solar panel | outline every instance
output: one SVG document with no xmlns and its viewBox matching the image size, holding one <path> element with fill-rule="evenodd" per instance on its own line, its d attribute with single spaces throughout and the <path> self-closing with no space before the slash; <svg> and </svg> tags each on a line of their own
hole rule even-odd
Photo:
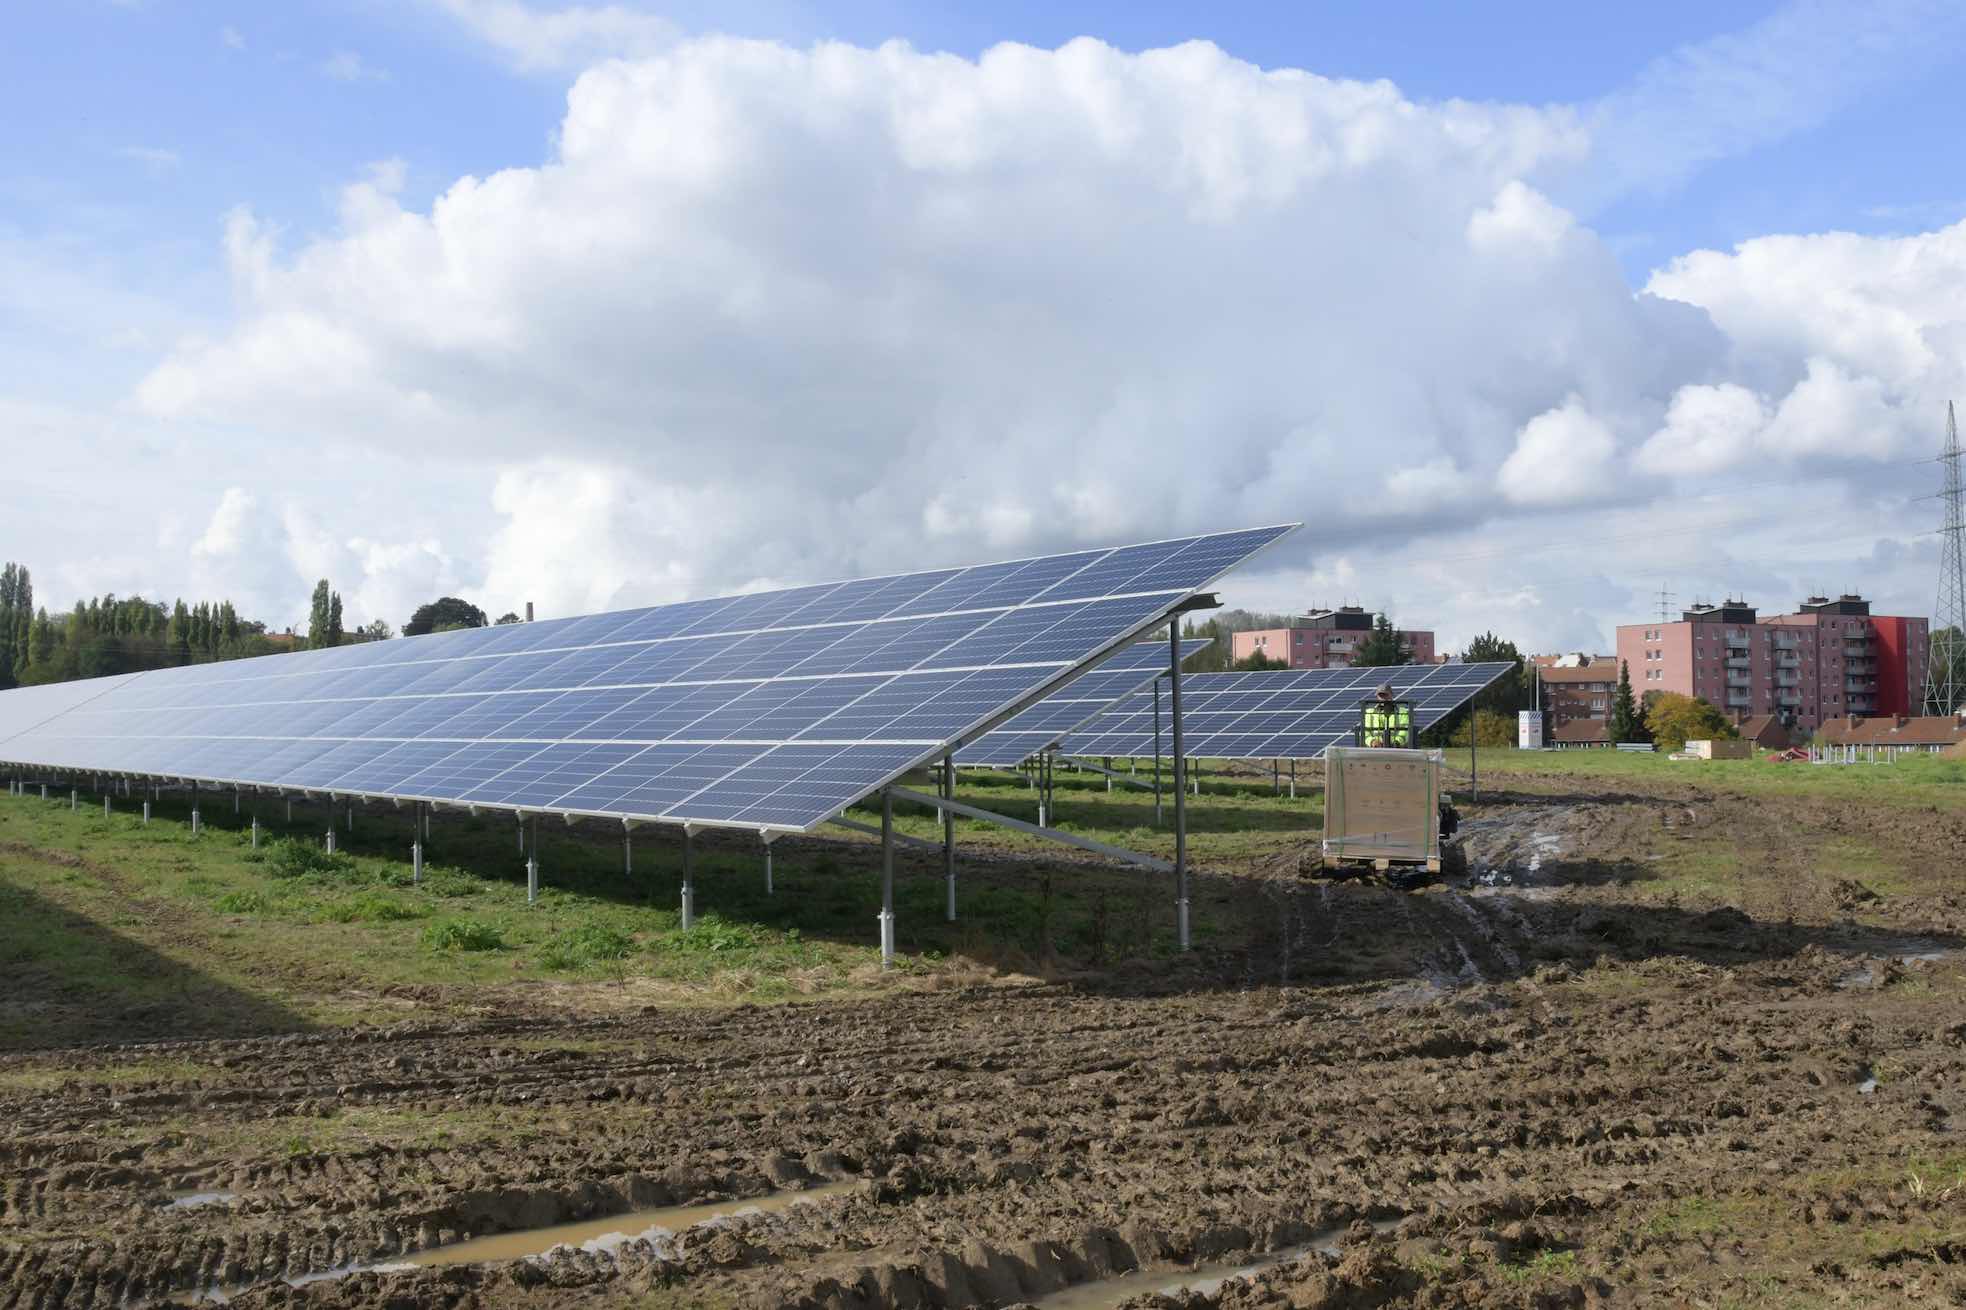
<svg viewBox="0 0 1966 1310">
<path fill-rule="evenodd" d="M 1150 686 L 1155 679 L 1169 672 L 1169 655 L 1166 641 L 1152 640 L 1131 645 L 1059 691 L 1024 710 L 961 751 L 955 757 L 958 765 L 1012 767 L 1051 747 L 1124 696 Z M 1180 652 L 1184 663 L 1213 643 L 1212 638 L 1183 639 Z"/>
<path fill-rule="evenodd" d="M 1415 730 L 1429 729 L 1516 666 L 1511 662 L 1409 666 L 1232 672 L 1187 675 L 1182 678 L 1184 754 L 1191 758 L 1242 759 L 1308 759 L 1320 756 L 1328 745 L 1349 739 L 1358 721 L 1360 702 L 1388 683 L 1398 696 L 1413 700 Z M 1155 751 L 1152 695 L 1134 694 L 1065 739 L 1060 750 L 1069 756 L 1152 756 Z M 1163 706 L 1162 754 L 1172 750 Z"/>
<path fill-rule="evenodd" d="M 344 646 L 313 652 L 186 667 L 0 694 L 0 760 L 18 765 L 147 775 L 212 783 L 803 832 L 911 769 L 963 746 L 1144 632 L 1160 627 L 1185 600 L 1296 526 L 1285 526 L 710 599 L 629 611 Z"/>
</svg>

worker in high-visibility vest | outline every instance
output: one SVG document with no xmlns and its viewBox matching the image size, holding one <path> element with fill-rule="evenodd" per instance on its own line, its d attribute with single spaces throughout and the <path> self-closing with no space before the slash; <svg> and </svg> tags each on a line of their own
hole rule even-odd
<svg viewBox="0 0 1966 1310">
<path fill-rule="evenodd" d="M 1370 747 L 1385 747 L 1409 749 L 1413 746 L 1412 703 L 1395 698 L 1391 685 L 1381 686 L 1373 699 L 1363 703 L 1360 737 L 1361 744 Z"/>
</svg>

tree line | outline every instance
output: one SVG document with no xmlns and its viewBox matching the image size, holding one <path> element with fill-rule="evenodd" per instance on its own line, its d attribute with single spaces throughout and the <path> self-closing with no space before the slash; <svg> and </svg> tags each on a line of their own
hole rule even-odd
<svg viewBox="0 0 1966 1310">
<path fill-rule="evenodd" d="M 230 601 L 164 604 L 139 597 L 98 596 L 77 602 L 71 611 L 54 613 L 35 606 L 30 571 L 10 562 L 0 572 L 0 687 L 41 684 L 269 653 L 276 648 L 266 639 L 264 623 L 242 619 Z"/>
<path fill-rule="evenodd" d="M 8 561 L 0 571 L 0 689 L 50 683 L 388 639 L 396 634 L 381 618 L 349 631 L 344 628 L 342 598 L 326 578 L 315 584 L 305 633 L 271 631 L 263 621 L 244 619 L 230 600 L 164 603 L 110 594 L 78 601 L 70 612 L 36 607 L 29 568 Z M 418 607 L 402 630 L 407 635 L 489 625 L 485 612 L 458 597 L 443 597 Z M 516 612 L 499 617 L 499 624 L 520 622 Z"/>
</svg>

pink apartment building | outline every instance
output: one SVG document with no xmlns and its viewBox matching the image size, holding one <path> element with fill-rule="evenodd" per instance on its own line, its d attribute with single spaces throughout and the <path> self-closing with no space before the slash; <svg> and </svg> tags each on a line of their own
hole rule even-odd
<svg viewBox="0 0 1966 1310">
<path fill-rule="evenodd" d="M 1232 633 L 1231 655 L 1236 661 L 1258 652 L 1273 660 L 1282 660 L 1290 668 L 1312 669 L 1350 666 L 1353 651 L 1370 635 L 1374 615 L 1358 606 L 1344 606 L 1336 609 L 1311 611 L 1302 618 L 1292 620 L 1289 627 Z M 1434 632 L 1399 630 L 1398 635 L 1414 663 L 1433 663 L 1434 659 Z"/>
<path fill-rule="evenodd" d="M 1685 610 L 1679 622 L 1623 625 L 1617 629 L 1617 655 L 1629 667 L 1634 693 L 1642 698 L 1647 691 L 1670 691 L 1701 697 L 1735 719 L 1767 714 L 1794 728 L 1812 730 L 1829 721 L 1850 716 L 1919 714 L 1928 648 L 1928 619 L 1873 615 L 1861 595 L 1835 597 L 1809 597 L 1796 613 L 1759 618 L 1756 609 L 1737 600 Z"/>
</svg>

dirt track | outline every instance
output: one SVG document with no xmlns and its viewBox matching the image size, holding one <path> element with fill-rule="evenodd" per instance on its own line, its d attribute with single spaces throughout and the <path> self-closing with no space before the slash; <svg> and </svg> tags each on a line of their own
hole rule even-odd
<svg viewBox="0 0 1966 1310">
<path fill-rule="evenodd" d="M 1537 783 L 1489 798 L 1470 831 L 1479 882 L 1413 894 L 1295 879 L 1288 857 L 1208 883 L 1204 893 L 1247 920 L 1246 948 L 1168 966 L 841 1005 L 650 1012 L 581 1020 L 545 1015 L 336 1034 L 133 1045 L 0 1059 L 0 1306 L 114 1306 L 223 1286 L 242 1305 L 1006 1305 L 1115 1272 L 1278 1250 L 1361 1219 L 1347 1245 L 1232 1284 L 1196 1305 L 1966 1304 L 1966 990 L 1961 980 L 1966 894 L 1934 886 L 1883 899 L 1853 881 L 1815 877 L 1784 840 L 1798 830 L 1857 833 L 1910 865 L 1956 866 L 1966 838 L 1961 814 L 1850 809 L 1829 816 L 1691 794 L 1553 797 Z M 844 1196 L 688 1232 L 677 1243 L 500 1265 L 352 1275 L 291 1289 L 280 1278 L 374 1262 L 473 1235 L 637 1208 L 770 1192 L 843 1177 L 863 1180 Z M 1657 852 L 1719 831 L 1753 853 L 1754 875 L 1725 897 L 1641 896 Z M 204 1208 L 167 1208 L 173 1192 L 236 1193 Z"/>
</svg>

